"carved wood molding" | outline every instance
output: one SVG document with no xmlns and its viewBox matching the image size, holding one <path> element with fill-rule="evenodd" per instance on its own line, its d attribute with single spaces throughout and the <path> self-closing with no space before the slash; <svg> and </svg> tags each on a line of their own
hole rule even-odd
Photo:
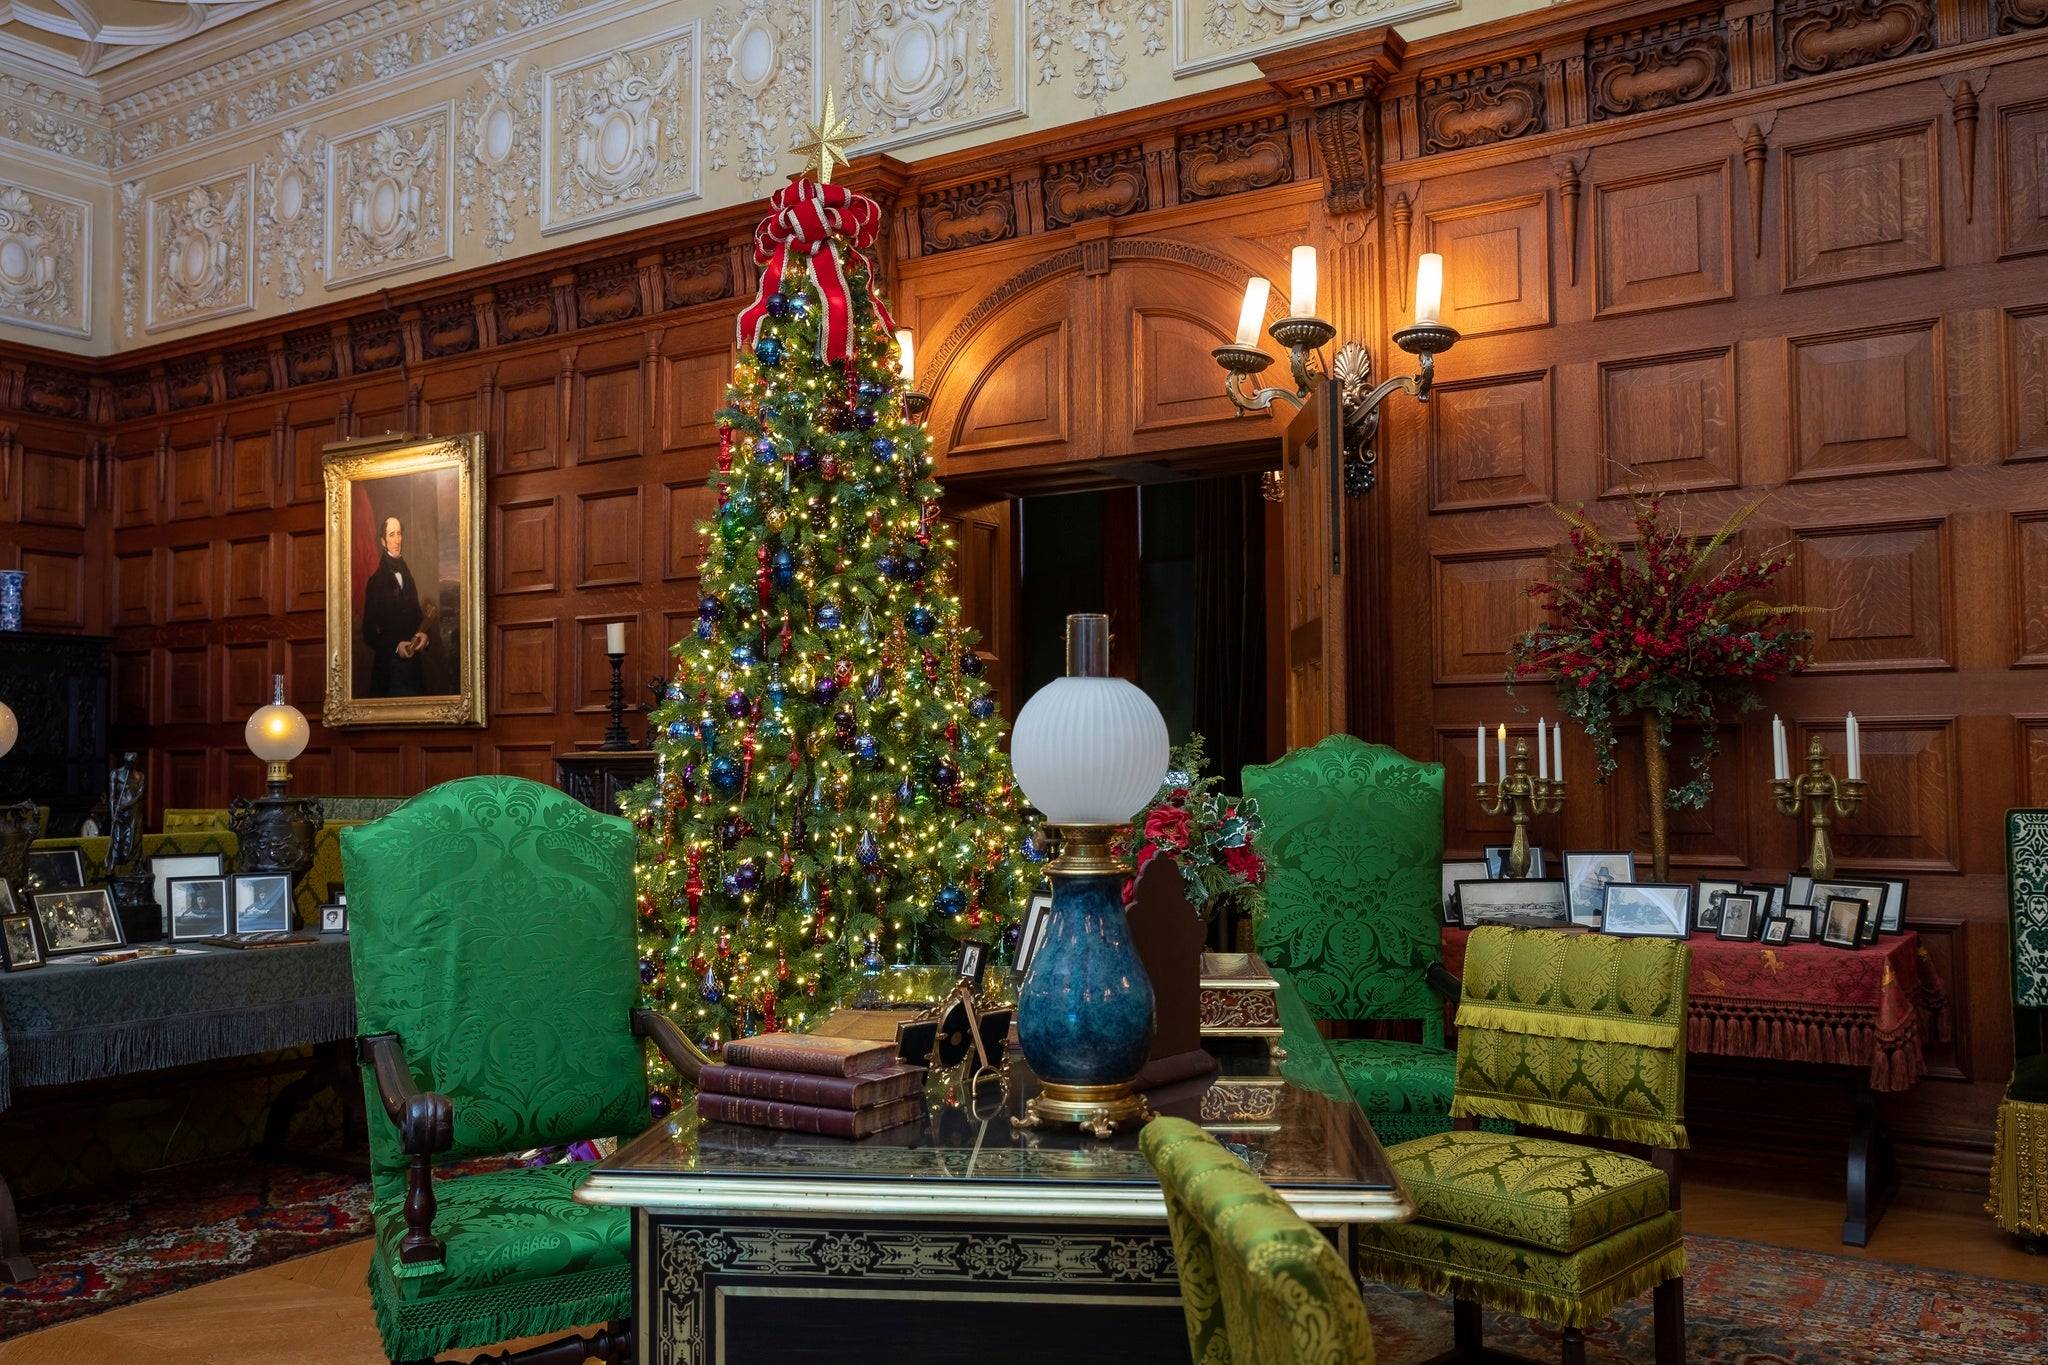
<svg viewBox="0 0 2048 1365">
<path fill-rule="evenodd" d="M 1778 17 L 1780 76 L 1787 81 L 1874 63 L 1934 47 L 1936 19 L 1933 0 L 1792 0 L 1779 6 Z"/>
<path fill-rule="evenodd" d="M 1591 119 L 1606 120 L 1691 102 L 1727 91 L 1729 62 L 1726 27 L 1719 16 L 1708 13 L 1596 37 L 1588 46 L 1587 59 Z"/>
<path fill-rule="evenodd" d="M 1545 130 L 1545 81 L 1541 63 L 1535 55 L 1524 54 L 1463 71 L 1422 78 L 1417 97 L 1422 154 L 1478 147 Z"/>
<path fill-rule="evenodd" d="M 1379 140 L 1379 97 L 1389 78 L 1399 69 L 1407 45 L 1388 28 L 1361 35 L 1348 35 L 1256 59 L 1260 69 L 1279 91 L 1305 102 L 1312 111 L 1318 152 L 1321 158 L 1326 208 L 1334 216 L 1365 214 L 1376 209 L 1382 156 Z"/>
</svg>

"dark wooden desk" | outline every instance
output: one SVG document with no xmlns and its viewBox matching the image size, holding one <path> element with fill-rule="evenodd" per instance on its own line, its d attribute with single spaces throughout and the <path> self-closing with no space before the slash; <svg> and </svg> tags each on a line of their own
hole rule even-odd
<svg viewBox="0 0 2048 1365">
<path fill-rule="evenodd" d="M 1012 1126 L 1037 1082 L 1016 1056 L 1002 1078 L 948 1104 L 945 1078 L 936 1080 L 924 1121 L 858 1142 L 695 1121 L 688 1113 L 657 1126 L 593 1169 L 577 1198 L 634 1209 L 636 1359 L 668 1365 L 841 1363 L 1024 1365 L 1187 1365 L 1189 1352 L 1162 1192 L 1131 1131 L 1106 1141 Z M 1313 1223 L 1333 1230 L 1347 1258 L 1349 1224 L 1407 1219 L 1413 1212 L 1365 1118 L 1338 1079 L 1320 1040 L 1290 1039 L 1285 1075 L 1270 1063 L 1261 1039 L 1212 1039 L 1219 1072 L 1150 1094 L 1154 1110 L 1200 1121 Z"/>
</svg>

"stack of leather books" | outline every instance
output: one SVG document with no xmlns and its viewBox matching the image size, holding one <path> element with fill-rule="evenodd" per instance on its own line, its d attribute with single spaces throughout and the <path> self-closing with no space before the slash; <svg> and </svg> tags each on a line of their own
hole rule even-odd
<svg viewBox="0 0 2048 1365">
<path fill-rule="evenodd" d="M 858 1139 L 916 1119 L 921 1115 L 925 1068 L 898 1064 L 895 1046 L 865 1039 L 772 1032 L 726 1043 L 720 1064 L 704 1068 L 698 1079 L 697 1109 L 701 1118 L 711 1121 Z"/>
</svg>

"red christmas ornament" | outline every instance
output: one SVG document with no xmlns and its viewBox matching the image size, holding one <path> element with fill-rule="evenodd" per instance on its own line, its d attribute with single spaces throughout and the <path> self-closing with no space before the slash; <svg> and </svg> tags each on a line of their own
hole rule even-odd
<svg viewBox="0 0 2048 1365">
<path fill-rule="evenodd" d="M 749 783 L 754 762 L 756 744 L 753 728 L 750 724 L 742 740 L 743 762 L 743 777 L 740 790 L 743 798 Z"/>
<path fill-rule="evenodd" d="M 778 980 L 787 981 L 790 976 L 790 970 L 786 961 L 782 955 L 778 952 L 777 975 Z"/>
<path fill-rule="evenodd" d="M 821 458 L 819 470 L 823 478 L 828 481 L 834 480 L 838 477 L 839 467 L 837 456 L 832 453 L 827 453 Z"/>
<path fill-rule="evenodd" d="M 931 541 L 931 536 L 929 525 L 930 521 L 937 511 L 934 505 L 928 502 L 921 506 L 919 528 L 915 536 L 921 546 L 928 547 Z"/>
<path fill-rule="evenodd" d="M 939 679 L 939 667 L 937 659 L 929 650 L 924 650 L 923 655 L 923 664 L 925 675 L 930 683 L 936 684 Z"/>
<path fill-rule="evenodd" d="M 692 956 L 690 960 L 693 974 L 701 975 L 708 968 L 708 961 L 703 955 L 697 954 Z"/>
<path fill-rule="evenodd" d="M 717 948 L 718 955 L 722 958 L 729 957 L 731 953 L 731 947 L 729 937 L 722 932 L 718 935 Z"/>
<path fill-rule="evenodd" d="M 733 431 L 729 425 L 721 425 L 719 431 L 719 453 L 717 459 L 717 467 L 720 472 L 730 472 L 733 461 L 732 453 Z"/>
<path fill-rule="evenodd" d="M 684 888 L 690 918 L 693 929 L 696 920 L 703 888 L 701 876 L 701 861 L 702 853 L 700 849 L 692 848 L 688 855 L 688 871 Z"/>
<path fill-rule="evenodd" d="M 844 689 L 852 685 L 854 675 L 853 664 L 849 658 L 841 658 L 834 664 L 834 677 L 840 688 Z"/>
<path fill-rule="evenodd" d="M 772 574 L 769 562 L 769 551 L 765 544 L 757 548 L 757 588 L 761 605 L 765 610 L 772 598 Z M 767 624 L 764 620 L 764 638 L 766 633 Z"/>
<path fill-rule="evenodd" d="M 983 925 L 983 914 L 979 906 L 969 909 L 967 916 L 967 921 L 970 927 L 978 929 Z"/>
<path fill-rule="evenodd" d="M 873 508 L 870 512 L 868 519 L 868 528 L 871 533 L 879 533 L 882 528 L 883 520 L 881 511 Z"/>
<path fill-rule="evenodd" d="M 956 749 L 960 748 L 961 732 L 957 722 L 949 721 L 945 727 L 945 736 L 948 742 Z"/>
<path fill-rule="evenodd" d="M 786 834 L 783 840 L 779 866 L 781 876 L 786 879 L 790 876 L 793 868 L 793 862 L 789 849 L 789 838 Z"/>
<path fill-rule="evenodd" d="M 780 634 L 780 653 L 786 656 L 791 648 L 793 637 L 793 629 L 789 615 L 785 612 L 782 618 Z"/>
</svg>

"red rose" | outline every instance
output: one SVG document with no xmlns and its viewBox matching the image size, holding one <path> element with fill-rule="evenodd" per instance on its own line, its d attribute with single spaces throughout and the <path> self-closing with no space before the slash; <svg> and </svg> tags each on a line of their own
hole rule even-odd
<svg viewBox="0 0 2048 1365">
<path fill-rule="evenodd" d="M 1252 846 L 1248 843 L 1237 848 L 1225 848 L 1222 852 L 1222 860 L 1225 867 L 1231 874 L 1247 882 L 1256 883 L 1262 879 L 1264 870 L 1263 861 Z"/>
<path fill-rule="evenodd" d="M 1162 806 L 1153 810 L 1146 819 L 1144 833 L 1149 840 L 1183 849 L 1187 846 L 1190 829 L 1191 817 L 1185 809 L 1174 806 Z"/>
</svg>

